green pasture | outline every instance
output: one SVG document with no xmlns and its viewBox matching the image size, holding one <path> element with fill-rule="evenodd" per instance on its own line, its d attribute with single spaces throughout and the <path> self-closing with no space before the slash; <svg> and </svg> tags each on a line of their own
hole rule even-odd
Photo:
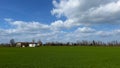
<svg viewBox="0 0 120 68">
<path fill-rule="evenodd" d="M 46 47 L 30 48 L 6 48 L 0 47 L 0 68 L 120 68 L 120 47 L 76 47 L 64 46 L 58 47 L 48 46 L 50 47 Z"/>
</svg>

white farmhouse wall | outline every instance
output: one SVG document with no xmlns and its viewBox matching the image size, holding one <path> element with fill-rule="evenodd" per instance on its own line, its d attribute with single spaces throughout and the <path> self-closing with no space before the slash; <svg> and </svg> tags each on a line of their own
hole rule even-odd
<svg viewBox="0 0 120 68">
<path fill-rule="evenodd" d="M 21 47 L 21 43 L 17 43 L 16 46 L 17 47 Z"/>
<path fill-rule="evenodd" d="M 29 44 L 29 47 L 36 47 L 36 44 Z"/>
</svg>

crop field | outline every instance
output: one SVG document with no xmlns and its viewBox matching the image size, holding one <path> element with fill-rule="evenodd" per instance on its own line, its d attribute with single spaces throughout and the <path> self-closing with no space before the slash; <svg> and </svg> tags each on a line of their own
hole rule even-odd
<svg viewBox="0 0 120 68">
<path fill-rule="evenodd" d="M 1 47 L 0 50 L 0 68 L 120 68 L 120 47 L 72 47 L 68 46 L 60 47 L 55 46 L 57 47 L 50 46 L 52 47 L 46 47 L 30 48 L 5 48 Z"/>
</svg>

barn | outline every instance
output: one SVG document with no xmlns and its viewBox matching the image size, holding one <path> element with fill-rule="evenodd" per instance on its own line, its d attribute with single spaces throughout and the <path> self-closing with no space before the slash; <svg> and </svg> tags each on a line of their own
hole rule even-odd
<svg viewBox="0 0 120 68">
<path fill-rule="evenodd" d="M 16 45 L 16 47 L 38 47 L 39 45 L 39 43 L 27 42 L 17 42 Z"/>
</svg>

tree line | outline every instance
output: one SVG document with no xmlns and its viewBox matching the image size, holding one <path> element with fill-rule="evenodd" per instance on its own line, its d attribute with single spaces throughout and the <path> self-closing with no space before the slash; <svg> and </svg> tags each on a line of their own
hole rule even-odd
<svg viewBox="0 0 120 68">
<path fill-rule="evenodd" d="M 106 43 L 101 41 L 97 41 L 93 40 L 94 41 L 81 40 L 83 41 L 71 42 L 65 42 L 67 43 L 59 42 L 47 42 L 43 44 L 43 43 L 40 45 L 45 46 L 120 46 L 120 41 L 119 43 L 116 39 L 116 41 L 106 42 Z M 12 39 L 11 38 L 10 43 L 4 43 L 0 44 L 0 47 L 16 47 L 16 43 L 14 39 Z M 41 43 L 41 39 L 40 41 L 39 39 L 37 43 Z M 34 42 L 35 42 L 35 41 L 34 40 Z"/>
<path fill-rule="evenodd" d="M 64 43 L 60 42 L 48 42 L 43 45 L 48 46 L 120 46 L 120 42 L 116 41 L 106 42 L 106 43 L 101 41 L 97 41 L 93 40 L 94 41 L 81 40 L 83 41 L 71 42 Z"/>
</svg>

